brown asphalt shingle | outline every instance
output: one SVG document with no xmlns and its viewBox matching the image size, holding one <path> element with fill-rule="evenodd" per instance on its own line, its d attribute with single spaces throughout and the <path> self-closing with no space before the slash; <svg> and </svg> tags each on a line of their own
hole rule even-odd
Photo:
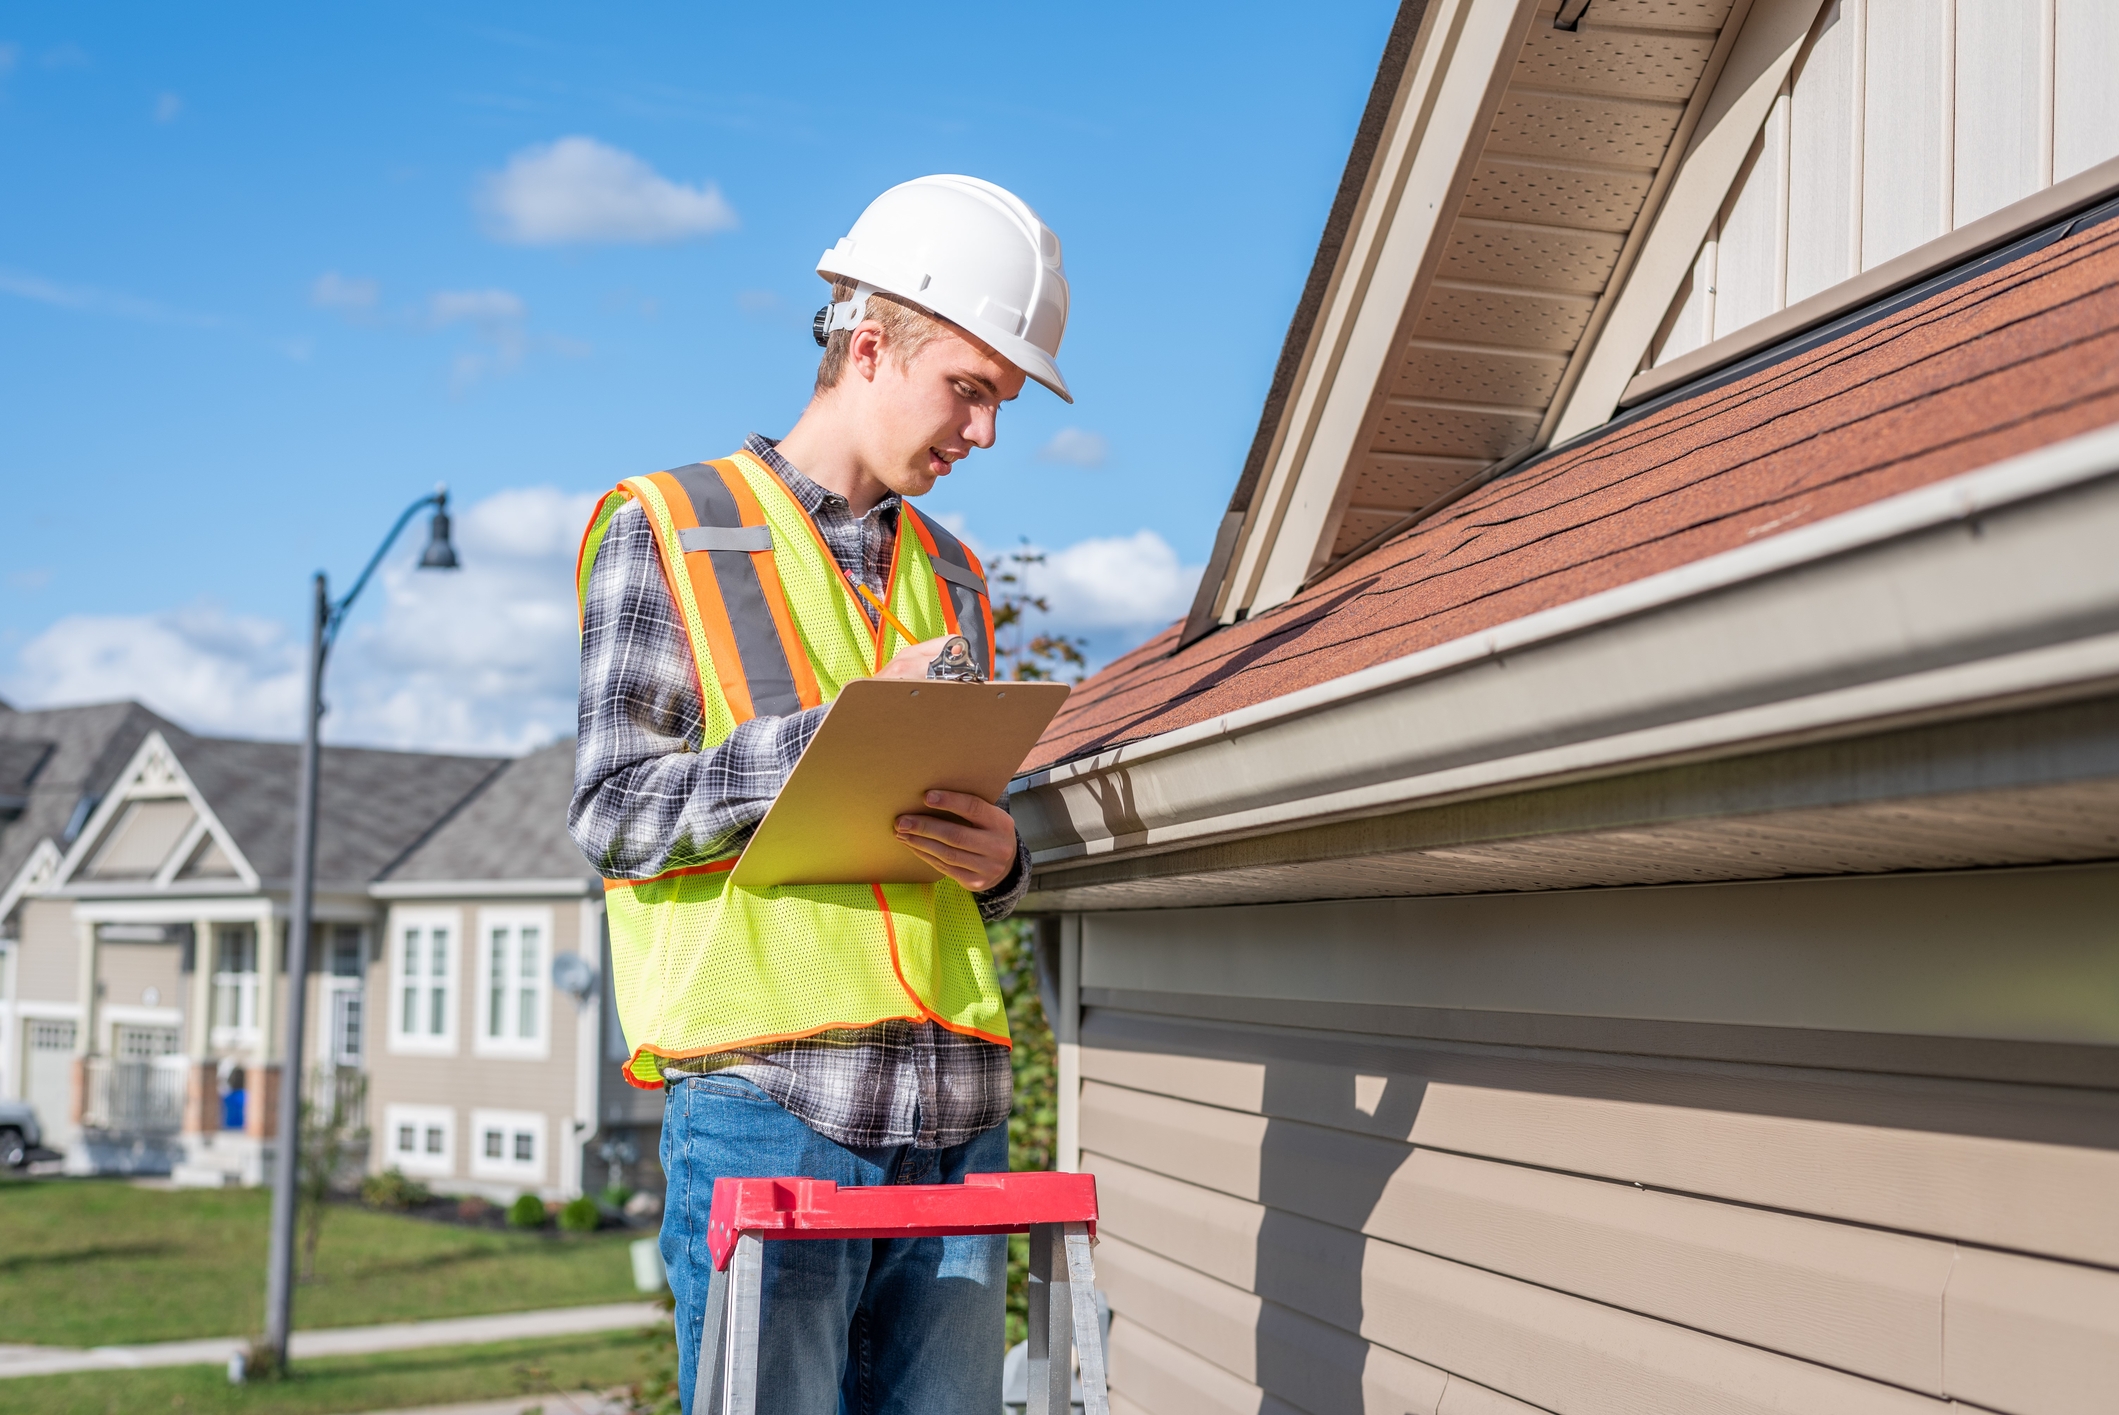
<svg viewBox="0 0 2119 1415">
<path fill-rule="evenodd" d="M 1170 657 L 1175 625 L 1079 686 L 1032 756 L 1028 770 L 1197 723 L 1743 545 L 2119 421 L 2119 221 L 2079 233 L 1734 383 L 1671 405 L 1485 487 L 1263 615 L 1217 632 Z"/>
</svg>

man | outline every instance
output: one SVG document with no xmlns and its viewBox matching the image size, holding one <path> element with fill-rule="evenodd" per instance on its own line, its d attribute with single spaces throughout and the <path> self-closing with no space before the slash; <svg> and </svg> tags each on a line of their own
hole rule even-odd
<svg viewBox="0 0 2119 1415">
<path fill-rule="evenodd" d="M 704 1237 L 715 1177 L 801 1175 L 852 1185 L 959 1182 L 968 1173 L 1006 1170 L 1011 1081 L 1006 1018 L 983 928 L 1011 911 L 1028 886 L 1028 858 L 1005 811 L 966 794 L 928 792 L 935 814 L 899 817 L 897 838 L 947 878 L 931 885 L 865 883 L 746 890 L 727 885 L 728 871 L 843 684 L 863 676 L 922 678 L 947 634 L 962 633 L 991 673 L 992 615 L 979 562 L 953 535 L 908 505 L 975 449 L 994 445 L 997 411 L 1032 377 L 1071 402 L 1055 363 L 1068 301 L 1058 240 L 1019 198 L 977 179 L 943 176 L 909 182 L 881 195 L 817 268 L 835 289 L 815 328 L 825 348 L 808 408 L 780 442 L 754 435 L 731 458 L 622 482 L 592 518 L 581 556 L 582 686 L 571 834 L 606 879 L 615 990 L 634 1084 L 667 1087 L 661 1158 L 669 1181 L 661 1243 L 676 1301 L 682 1403 L 713 1387 L 696 1370 L 711 1264 Z M 998 1403 L 1003 1337 L 1004 1237 L 767 1244 L 760 1349 L 760 1412 L 813 1415 L 990 1415 Z"/>
</svg>

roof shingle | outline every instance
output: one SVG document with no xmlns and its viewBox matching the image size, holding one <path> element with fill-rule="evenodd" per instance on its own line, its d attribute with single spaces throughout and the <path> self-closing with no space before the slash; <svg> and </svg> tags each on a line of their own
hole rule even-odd
<svg viewBox="0 0 2119 1415">
<path fill-rule="evenodd" d="M 2080 232 L 1745 378 L 1666 405 L 1483 488 L 1263 614 L 1210 635 L 1173 656 L 1174 625 L 1078 687 L 1025 766 L 1027 771 L 1204 721 L 1807 524 L 2119 421 L 2119 221 Z"/>
</svg>

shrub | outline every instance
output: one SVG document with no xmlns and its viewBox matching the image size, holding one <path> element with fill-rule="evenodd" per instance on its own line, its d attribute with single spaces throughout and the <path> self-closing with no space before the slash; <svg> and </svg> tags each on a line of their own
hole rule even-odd
<svg viewBox="0 0 2119 1415">
<path fill-rule="evenodd" d="M 457 1219 L 467 1223 L 484 1223 L 495 1206 L 476 1194 L 459 1198 L 456 1208 Z"/>
<path fill-rule="evenodd" d="M 395 1167 L 363 1179 L 360 1188 L 360 1198 L 371 1207 L 402 1211 L 423 1205 L 432 1199 L 432 1194 L 425 1186 L 409 1178 Z"/>
<path fill-rule="evenodd" d="M 547 1215 L 543 1201 L 534 1194 L 526 1192 L 517 1198 L 507 1211 L 507 1221 L 510 1226 L 527 1229 L 543 1228 Z"/>
<path fill-rule="evenodd" d="M 623 1211 L 627 1203 L 633 1196 L 634 1190 L 622 1184 L 615 1184 L 606 1187 L 596 1198 L 599 1203 L 615 1212 Z"/>
<path fill-rule="evenodd" d="M 558 1225 L 561 1230 L 569 1232 L 594 1232 L 598 1226 L 601 1216 L 596 1201 L 583 1195 L 570 1201 L 559 1210 Z"/>
</svg>

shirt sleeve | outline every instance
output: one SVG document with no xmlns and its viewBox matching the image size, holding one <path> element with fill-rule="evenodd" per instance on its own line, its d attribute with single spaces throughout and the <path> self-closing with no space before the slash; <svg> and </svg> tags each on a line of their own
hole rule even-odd
<svg viewBox="0 0 2119 1415">
<path fill-rule="evenodd" d="M 698 750 L 703 712 L 692 653 L 662 574 L 652 528 L 636 503 L 614 514 L 598 551 L 584 601 L 576 770 L 568 830 L 586 860 L 608 879 L 641 879 L 736 854 L 769 808 L 824 717 L 822 707 L 783 717 L 754 717 L 709 750 Z"/>
<path fill-rule="evenodd" d="M 990 923 L 999 921 L 1011 915 L 1028 890 L 1031 880 L 1031 861 L 1028 847 L 1018 833 L 1016 861 L 1010 873 L 989 889 L 974 895 L 983 922 Z"/>
</svg>

